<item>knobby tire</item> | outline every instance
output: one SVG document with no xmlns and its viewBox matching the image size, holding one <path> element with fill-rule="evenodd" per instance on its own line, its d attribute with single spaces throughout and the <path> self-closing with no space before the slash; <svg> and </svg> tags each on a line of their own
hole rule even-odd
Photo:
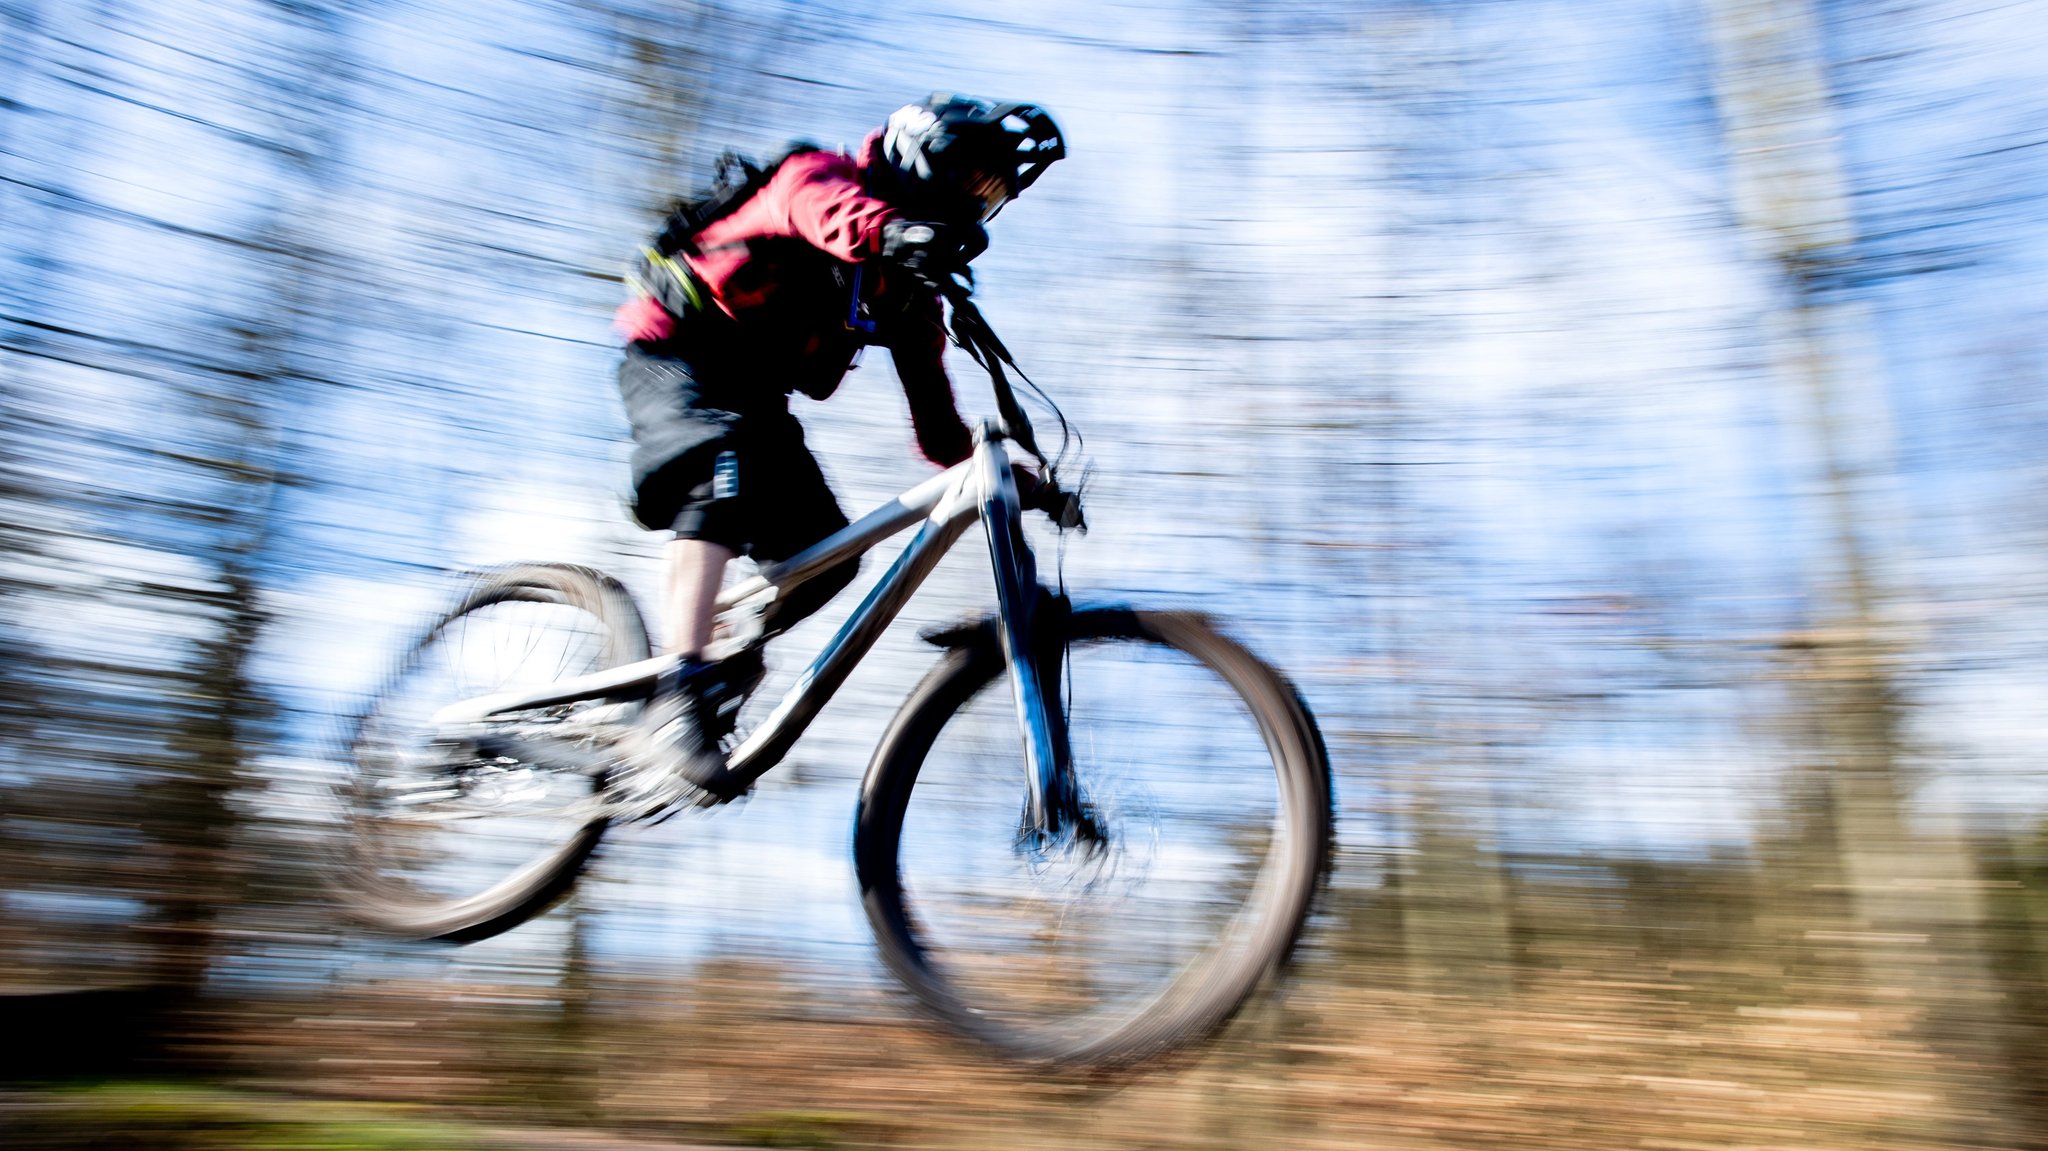
<svg viewBox="0 0 2048 1151">
<path fill-rule="evenodd" d="M 1121 1066 L 1205 1036 L 1224 1023 L 1293 949 L 1327 866 L 1332 822 L 1328 758 L 1312 717 L 1289 682 L 1195 614 L 1098 608 L 1075 611 L 1058 624 L 1074 655 L 1060 685 L 1070 720 L 1077 785 L 1105 804 L 1110 846 L 1095 857 L 1150 855 L 1146 875 L 1116 875 L 1128 861 L 1065 863 L 1012 846 L 1017 898 L 1004 905 L 967 889 L 920 883 L 917 867 L 949 867 L 958 856 L 975 855 L 1006 868 L 985 835 L 954 838 L 945 829 L 923 832 L 932 843 L 905 866 L 906 818 L 935 746 L 966 707 L 988 711 L 990 728 L 1003 726 L 1010 698 L 1006 670 L 992 625 L 961 636 L 900 710 L 870 764 L 856 822 L 856 865 L 865 907 L 885 961 L 925 1006 L 953 1029 L 1024 1061 L 1074 1067 Z M 1000 740 L 952 751 L 942 756 L 974 779 L 993 832 L 1006 805 L 1022 807 L 1022 769 L 964 763 L 982 755 L 1004 759 Z M 1206 727 L 1222 718 L 1257 728 L 1232 741 L 1235 770 L 1227 775 L 1190 730 Z M 1112 756 L 1094 759 L 1089 740 L 1091 705 L 1136 734 Z M 976 971 L 1016 967 L 1023 1003 L 977 999 Z M 1083 673 L 1097 649 L 1138 652 L 1137 672 L 1095 682 Z M 1124 977 L 1138 986 L 1129 1005 L 1065 1011 L 1094 987 Z M 1113 786 L 1133 759 L 1186 759 L 1168 767 L 1161 783 Z M 1178 897 L 1223 920 L 1189 929 L 1142 915 L 1147 906 L 1164 918 Z M 1257 865 L 1215 862 L 1200 882 L 1174 875 L 1239 847 L 1248 852 L 1264 843 Z M 1212 794 L 1220 813 L 1187 816 L 1181 856 L 1165 843 L 1174 818 Z M 1126 909 L 1119 883 L 1141 885 L 1156 878 L 1166 894 Z M 1106 904 L 1095 937 L 1074 929 L 1086 916 L 1067 907 L 1098 898 Z M 1149 702 L 1150 684 L 1169 681 L 1200 693 Z M 1130 975 L 1176 944 L 1193 949 L 1185 959 L 1160 959 L 1161 972 Z M 1091 685 L 1131 697 L 1110 703 L 1084 697 Z M 1258 802 L 1270 785 L 1270 805 L 1230 809 L 1238 796 Z M 1008 941 L 984 945 L 970 936 L 983 927 Z M 1022 953 L 1043 943 L 1049 954 L 1035 961 Z M 1041 676 L 1058 677 L 1056 653 Z M 1183 941 L 1213 928 L 1206 944 Z"/>
</svg>

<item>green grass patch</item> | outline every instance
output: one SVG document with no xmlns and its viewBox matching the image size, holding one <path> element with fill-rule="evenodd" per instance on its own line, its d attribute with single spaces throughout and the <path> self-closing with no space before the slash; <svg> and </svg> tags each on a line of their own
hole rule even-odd
<svg viewBox="0 0 2048 1151">
<path fill-rule="evenodd" d="M 725 1129 L 725 1136 L 731 1141 L 753 1147 L 818 1151 L 839 1151 L 846 1148 L 863 1148 L 887 1145 L 893 1126 L 889 1121 L 873 1116 L 851 1113 L 812 1111 L 768 1111 L 750 1114 Z"/>
<path fill-rule="evenodd" d="M 53 1151 L 90 1148 L 117 1151 L 380 1151 L 489 1151 L 491 1141 L 461 1127 L 424 1118 L 417 1109 L 393 1105 L 305 1101 L 173 1084 L 129 1082 L 75 1085 L 0 1094 L 0 1147 L 31 1147 Z"/>
</svg>

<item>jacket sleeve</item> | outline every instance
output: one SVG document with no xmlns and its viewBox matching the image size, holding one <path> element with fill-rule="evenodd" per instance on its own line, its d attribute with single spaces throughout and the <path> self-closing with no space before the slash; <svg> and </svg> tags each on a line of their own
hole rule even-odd
<svg viewBox="0 0 2048 1151">
<path fill-rule="evenodd" d="M 882 227 L 897 214 L 887 203 L 866 194 L 857 171 L 844 157 L 822 152 L 790 157 L 778 171 L 769 191 L 779 193 L 779 213 L 788 232 L 841 261 L 858 262 L 880 252 Z"/>
<path fill-rule="evenodd" d="M 928 306 L 904 316 L 906 331 L 891 344 L 892 357 L 907 399 L 919 450 L 930 461 L 942 467 L 954 465 L 972 454 L 972 437 L 958 411 L 954 394 L 943 360 L 945 340 L 937 297 L 930 297 Z"/>
</svg>

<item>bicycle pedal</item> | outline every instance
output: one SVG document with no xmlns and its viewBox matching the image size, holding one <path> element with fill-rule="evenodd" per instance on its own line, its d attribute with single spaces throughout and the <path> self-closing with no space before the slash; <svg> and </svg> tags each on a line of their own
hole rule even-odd
<svg viewBox="0 0 2048 1151">
<path fill-rule="evenodd" d="M 633 821 L 645 826 L 658 826 L 664 824 L 681 812 L 695 806 L 678 801 L 670 804 L 658 810 L 654 814 L 636 817 Z"/>
<path fill-rule="evenodd" d="M 723 770 L 716 779 L 699 784 L 693 784 L 699 794 L 695 806 L 705 808 L 725 805 L 744 798 L 751 794 L 755 785 L 751 780 L 743 786 L 735 786 L 737 782 L 728 770 Z"/>
<path fill-rule="evenodd" d="M 733 793 L 715 792 L 693 784 L 684 783 L 678 791 L 642 804 L 626 803 L 623 811 L 613 811 L 610 816 L 614 821 L 635 823 L 647 826 L 658 826 L 685 812 L 719 807 L 745 798 L 753 793 L 751 786 Z"/>
<path fill-rule="evenodd" d="M 707 806 L 703 790 L 683 779 L 676 777 L 662 780 L 643 794 L 609 795 L 600 801 L 600 808 L 607 818 L 615 822 L 655 825 L 665 822 L 680 811 Z"/>
</svg>

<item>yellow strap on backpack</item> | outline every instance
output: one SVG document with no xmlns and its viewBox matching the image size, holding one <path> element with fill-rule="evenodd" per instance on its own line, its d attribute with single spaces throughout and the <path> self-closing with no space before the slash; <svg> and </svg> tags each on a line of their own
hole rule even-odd
<svg viewBox="0 0 2048 1151">
<path fill-rule="evenodd" d="M 707 310 L 707 301 L 700 283 L 688 267 L 665 255 L 653 246 L 644 246 L 641 252 L 648 267 L 658 274 L 664 275 L 681 290 L 691 309 L 701 312 Z M 643 283 L 639 285 L 643 292 L 665 303 L 669 303 L 669 294 L 660 290 L 660 286 Z"/>
</svg>

